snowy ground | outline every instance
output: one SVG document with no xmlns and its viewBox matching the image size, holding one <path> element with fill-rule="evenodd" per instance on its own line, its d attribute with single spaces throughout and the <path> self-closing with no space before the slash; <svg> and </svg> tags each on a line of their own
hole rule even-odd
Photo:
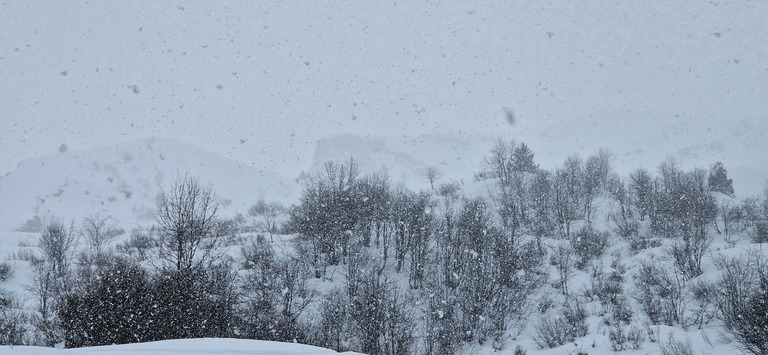
<svg viewBox="0 0 768 355">
<path fill-rule="evenodd" d="M 0 346 L 0 354 L 14 354 L 47 355 L 51 354 L 72 355 L 100 354 L 123 355 L 144 354 L 167 355 L 202 354 L 235 354 L 274 355 L 302 354 L 313 355 L 339 354 L 331 350 L 304 345 L 252 340 L 232 339 L 187 339 L 185 340 L 171 340 L 137 344 L 118 345 L 60 350 L 51 348 L 12 346 Z"/>
</svg>

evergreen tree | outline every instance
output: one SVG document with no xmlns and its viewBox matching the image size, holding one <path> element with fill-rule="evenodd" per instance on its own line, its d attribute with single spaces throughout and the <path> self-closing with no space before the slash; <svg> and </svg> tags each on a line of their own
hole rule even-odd
<svg viewBox="0 0 768 355">
<path fill-rule="evenodd" d="M 514 148 L 512 160 L 513 168 L 514 171 L 534 173 L 538 171 L 539 167 L 534 160 L 534 154 L 525 143 L 522 143 Z"/>
<path fill-rule="evenodd" d="M 640 220 L 644 221 L 645 217 L 650 215 L 653 207 L 653 198 L 654 188 L 653 179 L 650 173 L 645 169 L 639 168 L 630 175 L 630 187 L 632 198 L 640 213 Z"/>
<path fill-rule="evenodd" d="M 708 179 L 708 183 L 710 191 L 714 191 L 722 193 L 729 196 L 734 196 L 733 182 L 732 179 L 728 178 L 727 171 L 724 167 L 723 162 L 716 162 L 710 170 Z"/>
</svg>

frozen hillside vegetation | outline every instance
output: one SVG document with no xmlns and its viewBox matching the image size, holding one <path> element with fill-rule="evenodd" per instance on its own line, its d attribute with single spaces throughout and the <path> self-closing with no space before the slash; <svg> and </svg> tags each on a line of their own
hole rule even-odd
<svg viewBox="0 0 768 355">
<path fill-rule="evenodd" d="M 766 307 L 768 290 L 768 193 L 738 198 L 725 162 L 710 162 L 708 169 L 684 169 L 673 158 L 623 174 L 612 168 L 613 156 L 606 150 L 568 155 L 561 164 L 544 169 L 527 143 L 501 139 L 484 140 L 414 137 L 438 155 L 408 149 L 406 142 L 346 137 L 336 151 L 327 143 L 319 143 L 316 158 L 336 154 L 348 158 L 316 165 L 294 181 L 282 180 L 176 142 L 154 139 L 93 151 L 74 151 L 23 163 L 0 182 L 22 207 L 30 201 L 11 183 L 30 173 L 52 178 L 36 180 L 38 210 L 21 229 L 17 219 L 4 226 L 0 318 L 2 344 L 73 347 L 81 351 L 184 351 L 218 341 L 212 352 L 264 351 L 303 352 L 308 348 L 233 340 L 193 340 L 151 343 L 167 339 L 234 338 L 308 344 L 334 350 L 376 354 L 508 353 L 512 354 L 615 353 L 705 354 L 738 351 L 762 355 L 768 348 Z M 89 199 L 116 196 L 95 205 Z M 144 345 L 90 347 L 151 342 Z M 42 351 L 17 346 L 18 351 Z"/>
</svg>

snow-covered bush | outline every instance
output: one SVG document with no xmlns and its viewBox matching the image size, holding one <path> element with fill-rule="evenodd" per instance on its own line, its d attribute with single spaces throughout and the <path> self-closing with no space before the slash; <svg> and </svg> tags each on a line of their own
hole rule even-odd
<svg viewBox="0 0 768 355">
<path fill-rule="evenodd" d="M 641 308 L 648 317 L 652 324 L 660 324 L 673 325 L 677 324 L 686 325 L 685 312 L 685 281 L 677 274 L 669 271 L 657 262 L 644 260 L 634 275 L 635 283 L 634 297 L 640 304 Z"/>
<path fill-rule="evenodd" d="M 768 242 L 768 222 L 764 221 L 760 221 L 755 224 L 754 231 L 750 233 L 751 239 L 753 243 L 764 243 Z"/>
<path fill-rule="evenodd" d="M 634 310 L 623 295 L 618 297 L 617 298 L 616 303 L 612 307 L 612 318 L 614 323 L 618 324 L 622 323 L 627 324 L 631 323 L 634 314 Z"/>
<path fill-rule="evenodd" d="M 570 342 L 577 338 L 585 336 L 588 332 L 588 326 L 586 322 L 587 314 L 583 307 L 578 303 L 567 304 L 563 310 L 562 316 L 551 316 L 543 317 L 535 326 L 531 335 L 535 342 L 542 348 L 553 348 Z"/>
<path fill-rule="evenodd" d="M 717 306 L 721 319 L 726 327 L 729 335 L 735 339 L 743 350 L 756 354 L 768 354 L 768 310 L 768 261 L 762 254 L 754 253 L 746 256 L 717 260 L 718 266 L 723 273 L 717 283 Z"/>
<path fill-rule="evenodd" d="M 620 271 L 613 271 L 607 276 L 604 274 L 602 262 L 592 265 L 591 278 L 591 282 L 589 286 L 585 288 L 584 294 L 588 299 L 599 300 L 603 306 L 614 305 L 618 304 L 619 298 L 622 298 L 624 277 Z M 622 264 L 617 264 L 617 266 L 623 269 Z"/>
<path fill-rule="evenodd" d="M 29 318 L 21 308 L 18 300 L 13 297 L 0 295 L 0 345 L 29 345 L 27 337 L 29 330 Z"/>
<path fill-rule="evenodd" d="M 320 305 L 319 318 L 316 331 L 309 334 L 312 343 L 319 346 L 335 350 L 341 352 L 349 350 L 349 345 L 350 339 L 354 336 L 352 328 L 349 306 L 349 300 L 345 291 L 339 288 L 330 291 L 325 297 Z"/>
<path fill-rule="evenodd" d="M 81 227 L 81 233 L 89 246 L 91 253 L 95 254 L 100 253 L 106 244 L 114 237 L 125 232 L 117 228 L 111 217 L 103 217 L 99 214 L 95 214 L 84 218 Z"/>
<path fill-rule="evenodd" d="M 71 292 L 58 312 L 63 324 L 66 346 L 73 347 L 119 344 L 157 340 L 157 334 L 153 333 L 152 321 L 156 310 L 152 307 L 150 282 L 147 274 L 141 267 L 125 258 L 116 257 L 88 278 L 80 278 L 78 292 Z"/>
<path fill-rule="evenodd" d="M 611 349 L 616 352 L 632 349 L 639 350 L 646 339 L 646 332 L 641 328 L 634 326 L 627 328 L 625 328 L 620 325 L 617 325 L 609 330 L 609 340 L 611 344 Z"/>
<path fill-rule="evenodd" d="M 3 281 L 7 279 L 11 276 L 13 272 L 13 268 L 10 264 L 6 262 L 2 262 L 1 264 L 0 262 L 0 281 Z"/>
<path fill-rule="evenodd" d="M 233 278 L 227 265 L 214 266 L 207 270 L 162 270 L 156 275 L 151 275 L 137 263 L 127 258 L 106 255 L 95 272 L 81 272 L 78 282 L 74 284 L 57 311 L 63 333 L 63 339 L 68 347 L 74 347 L 131 343 L 157 340 L 202 337 L 231 337 L 235 320 Z"/>
<path fill-rule="evenodd" d="M 667 250 L 668 254 L 672 257 L 675 267 L 679 273 L 689 280 L 702 274 L 702 270 L 701 265 L 703 257 L 708 250 L 712 242 L 712 238 L 708 236 L 706 232 L 701 229 L 700 233 L 687 234 L 683 236 L 682 240 L 677 240 L 672 243 Z"/>
<path fill-rule="evenodd" d="M 569 326 L 563 317 L 548 316 L 543 318 L 535 325 L 531 336 L 540 348 L 554 348 L 574 340 L 569 328 Z"/>
<path fill-rule="evenodd" d="M 692 310 L 692 323 L 700 329 L 706 324 L 707 324 L 717 316 L 716 302 L 717 300 L 717 289 L 714 283 L 706 281 L 701 281 L 690 284 L 690 290 L 694 303 Z"/>
<path fill-rule="evenodd" d="M 690 339 L 686 339 L 685 341 L 679 341 L 675 339 L 673 334 L 670 333 L 669 337 L 667 342 L 659 342 L 659 355 L 695 355 Z"/>
<path fill-rule="evenodd" d="M 591 259 L 601 255 L 608 245 L 608 240 L 609 236 L 607 232 L 600 232 L 595 230 L 589 226 L 585 226 L 578 230 L 575 235 L 571 237 L 571 246 L 578 256 L 575 265 L 578 269 L 584 270 Z"/>
<path fill-rule="evenodd" d="M 239 325 L 241 336 L 248 338 L 288 342 L 297 341 L 304 341 L 306 337 L 305 331 L 299 321 L 301 315 L 314 298 L 314 293 L 307 286 L 306 282 L 309 272 L 304 264 L 295 259 L 288 257 L 278 257 L 264 236 L 260 235 L 251 243 L 242 249 L 244 267 L 247 271 L 243 278 L 240 296 L 244 305 L 240 311 L 242 315 L 242 319 Z"/>
<path fill-rule="evenodd" d="M 138 261 L 146 261 L 150 256 L 150 252 L 152 249 L 157 247 L 157 240 L 151 237 L 151 231 L 147 232 L 139 230 L 133 230 L 128 240 L 120 244 L 116 245 L 115 250 L 119 253 L 126 255 Z"/>
</svg>

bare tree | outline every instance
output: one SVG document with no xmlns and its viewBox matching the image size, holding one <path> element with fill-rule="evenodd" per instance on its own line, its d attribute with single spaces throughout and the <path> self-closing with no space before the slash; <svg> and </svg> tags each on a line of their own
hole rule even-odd
<svg viewBox="0 0 768 355">
<path fill-rule="evenodd" d="M 278 220 L 280 216 L 286 213 L 286 208 L 278 202 L 265 202 L 264 200 L 260 200 L 249 208 L 248 213 L 251 217 L 260 218 L 258 223 L 263 231 L 268 233 L 271 241 L 273 240 L 273 236 L 278 230 Z"/>
<path fill-rule="evenodd" d="M 202 185 L 197 178 L 185 176 L 177 178 L 168 192 L 163 192 L 157 206 L 156 221 L 158 225 L 157 231 L 159 240 L 160 257 L 173 265 L 176 270 L 191 270 L 215 258 L 214 254 L 222 238 L 228 231 L 228 225 L 219 219 L 217 215 L 219 204 L 211 187 Z"/>
<path fill-rule="evenodd" d="M 651 214 L 653 206 L 653 199 L 654 185 L 653 178 L 647 170 L 639 168 L 630 174 L 630 180 L 629 187 L 630 193 L 639 213 L 640 221 L 644 221 L 646 216 Z"/>
<path fill-rule="evenodd" d="M 36 296 L 38 303 L 39 318 L 35 321 L 35 325 L 42 335 L 46 344 L 52 345 L 62 340 L 60 323 L 56 314 L 58 307 L 62 304 L 71 280 L 70 270 L 72 255 L 76 242 L 76 237 L 73 226 L 67 227 L 59 220 L 53 219 L 44 228 L 39 240 L 38 245 L 43 254 L 42 259 L 33 260 L 32 264 L 34 272 L 29 290 Z"/>
<path fill-rule="evenodd" d="M 557 282 L 558 287 L 564 296 L 569 297 L 568 281 L 576 274 L 573 268 L 575 261 L 575 254 L 573 250 L 570 246 L 561 244 L 554 248 L 553 253 L 551 256 L 551 264 L 557 267 L 559 279 Z"/>
<path fill-rule="evenodd" d="M 117 229 L 115 224 L 109 216 L 102 218 L 100 214 L 96 214 L 84 218 L 82 224 L 82 233 L 90 248 L 93 254 L 100 254 L 103 246 L 111 239 L 120 233 Z"/>
<path fill-rule="evenodd" d="M 351 159 L 346 163 L 342 164 L 326 162 L 324 171 L 309 178 L 299 204 L 293 207 L 290 211 L 289 229 L 300 235 L 295 240 L 299 250 L 315 269 L 315 276 L 319 279 L 325 272 L 326 266 L 339 264 L 347 253 L 351 236 L 361 220 L 361 208 L 367 203 L 363 201 L 365 196 L 359 191 L 361 184 L 359 176 L 359 167 L 355 161 Z"/>
<path fill-rule="evenodd" d="M 425 169 L 423 173 L 423 177 L 427 179 L 430 184 L 431 189 L 434 190 L 435 188 L 435 182 L 439 180 L 443 177 L 443 172 L 441 171 L 437 168 L 433 166 L 430 166 Z"/>
<path fill-rule="evenodd" d="M 508 142 L 499 137 L 494 140 L 494 141 L 488 156 L 485 159 L 485 164 L 491 177 L 499 178 L 499 184 L 505 187 L 511 185 L 514 159 L 514 152 L 517 145 L 514 141 Z"/>
<path fill-rule="evenodd" d="M 585 218 L 587 222 L 591 222 L 593 207 L 593 202 L 600 188 L 605 187 L 610 171 L 610 155 L 605 149 L 601 149 L 597 154 L 589 156 L 584 165 L 582 182 L 583 184 L 582 188 Z"/>
<path fill-rule="evenodd" d="M 44 260 L 50 267 L 51 271 L 56 278 L 63 278 L 68 274 L 71 261 L 71 254 L 76 243 L 76 237 L 73 226 L 67 227 L 60 221 L 53 219 L 44 229 L 38 242 L 38 245 L 42 251 Z"/>
</svg>

